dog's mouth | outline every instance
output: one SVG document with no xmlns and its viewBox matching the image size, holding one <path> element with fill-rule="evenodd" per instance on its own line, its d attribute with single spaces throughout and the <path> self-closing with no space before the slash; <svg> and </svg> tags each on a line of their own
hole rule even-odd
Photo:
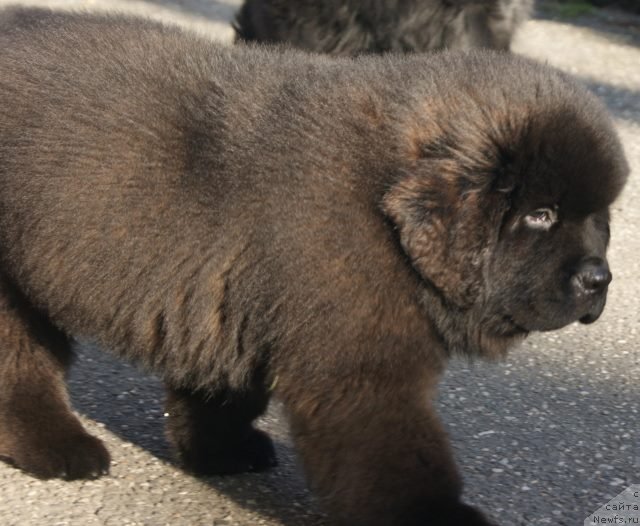
<svg viewBox="0 0 640 526">
<path fill-rule="evenodd" d="M 590 324 L 596 321 L 601 315 L 604 309 L 606 302 L 606 297 L 607 296 L 603 295 L 596 300 L 589 311 L 578 319 L 579 322 L 583 324 Z"/>
<path fill-rule="evenodd" d="M 522 334 L 526 334 L 535 331 L 545 332 L 557 330 L 577 321 L 583 324 L 590 324 L 599 319 L 604 309 L 604 300 L 592 306 L 589 310 L 571 314 L 566 312 L 559 313 L 555 316 L 533 317 L 527 325 L 518 322 L 512 315 L 504 316 L 503 321 L 504 329 L 503 333 L 505 336 Z"/>
</svg>

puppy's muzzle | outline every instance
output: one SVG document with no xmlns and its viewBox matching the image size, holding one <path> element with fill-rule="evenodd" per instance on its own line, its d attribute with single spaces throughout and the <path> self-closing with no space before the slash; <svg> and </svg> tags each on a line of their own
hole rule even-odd
<svg viewBox="0 0 640 526">
<path fill-rule="evenodd" d="M 575 273 L 570 280 L 579 310 L 586 313 L 579 318 L 579 322 L 587 324 L 597 320 L 603 311 L 606 299 L 606 294 L 608 286 L 612 279 L 612 275 L 606 261 L 600 258 L 593 257 L 582 260 Z"/>
</svg>

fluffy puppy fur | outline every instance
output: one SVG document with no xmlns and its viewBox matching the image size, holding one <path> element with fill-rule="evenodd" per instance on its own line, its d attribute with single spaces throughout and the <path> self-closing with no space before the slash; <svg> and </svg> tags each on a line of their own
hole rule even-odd
<svg viewBox="0 0 640 526">
<path fill-rule="evenodd" d="M 608 207 L 622 188 L 628 170 L 609 118 L 595 98 L 557 72 L 524 59 L 490 52 L 345 59 L 248 47 L 223 47 L 177 29 L 134 18 L 14 11 L 4 15 L 0 37 L 0 455 L 39 477 L 91 478 L 108 470 L 109 456 L 101 442 L 87 433 L 71 411 L 63 378 L 70 359 L 69 336 L 90 338 L 159 374 L 167 385 L 168 435 L 185 467 L 196 473 L 230 473 L 268 468 L 276 462 L 269 437 L 252 426 L 272 395 L 283 401 L 308 479 L 337 524 L 353 526 L 489 525 L 481 513 L 460 501 L 462 482 L 431 399 L 450 352 L 485 356 L 501 354 L 532 330 L 550 330 L 576 320 L 594 321 L 602 310 L 610 275 L 606 261 Z"/>
<path fill-rule="evenodd" d="M 330 0 L 326 1 L 306 0 L 246 0 L 236 17 L 234 25 L 237 40 L 263 42 L 282 42 L 305 50 L 342 55 L 389 52 L 421 52 L 443 48 L 464 49 L 477 47 L 508 50 L 516 29 L 530 14 L 534 0 Z"/>
</svg>

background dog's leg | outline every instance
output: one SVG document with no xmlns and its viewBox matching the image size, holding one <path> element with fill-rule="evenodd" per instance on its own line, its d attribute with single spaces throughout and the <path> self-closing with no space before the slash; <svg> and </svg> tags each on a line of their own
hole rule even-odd
<svg viewBox="0 0 640 526">
<path fill-rule="evenodd" d="M 261 471 L 277 465 L 272 441 L 267 434 L 253 427 L 252 422 L 265 411 L 268 403 L 268 396 L 264 390 L 260 389 L 244 392 L 223 389 L 212 395 L 184 389 L 168 389 L 166 408 L 168 420 L 167 425 L 167 434 L 185 468 L 197 474 L 230 474 L 251 471 Z"/>
<path fill-rule="evenodd" d="M 404 389 L 388 389 L 377 397 L 374 390 L 345 386 L 344 389 L 323 392 L 314 400 L 299 393 L 290 408 L 293 435 L 310 482 L 342 525 L 357 526 L 490 526 L 479 511 L 460 502 L 462 486 L 446 436 L 435 413 L 429 408 L 427 400 L 415 400 L 415 396 L 403 399 L 394 395 Z"/>
<path fill-rule="evenodd" d="M 31 308 L 18 292 L 5 281 L 0 280 L 0 457 L 28 472 L 42 478 L 60 477 L 70 479 L 97 477 L 107 472 L 110 460 L 108 452 L 100 440 L 88 434 L 76 416 L 72 413 L 64 379 L 65 369 L 70 363 L 72 356 L 69 341 L 65 335 L 54 327 L 44 315 Z"/>
</svg>

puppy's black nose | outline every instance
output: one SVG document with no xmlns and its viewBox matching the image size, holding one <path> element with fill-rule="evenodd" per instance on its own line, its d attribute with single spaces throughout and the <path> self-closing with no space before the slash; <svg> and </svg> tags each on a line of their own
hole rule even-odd
<svg viewBox="0 0 640 526">
<path fill-rule="evenodd" d="M 588 294 L 592 294 L 604 291 L 612 279 L 612 275 L 609 270 L 607 262 L 599 258 L 590 258 L 581 262 L 574 276 L 574 283 L 580 292 Z"/>
</svg>

